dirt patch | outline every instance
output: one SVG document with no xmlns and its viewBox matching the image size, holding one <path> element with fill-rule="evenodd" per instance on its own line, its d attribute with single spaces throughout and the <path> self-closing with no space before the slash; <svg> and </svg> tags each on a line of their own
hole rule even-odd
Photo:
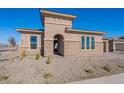
<svg viewBox="0 0 124 93">
<path fill-rule="evenodd" d="M 82 56 L 64 57 L 58 56 L 56 55 L 52 57 L 52 62 L 49 63 L 51 64 L 45 64 L 47 63 L 45 62 L 50 60 L 46 57 L 38 57 L 38 61 L 36 58 L 35 60 L 35 56 L 27 56 L 21 60 L 20 62 L 18 58 L 14 58 L 13 62 L 9 62 L 8 60 L 1 61 L 0 64 L 0 74 L 5 75 L 5 77 L 1 77 L 2 81 L 0 79 L 0 83 L 12 83 L 19 84 L 17 83 L 29 84 L 36 83 L 34 84 L 43 83 L 67 83 L 75 81 L 83 80 L 85 79 L 99 77 L 113 74 L 122 73 L 124 72 L 124 55 L 116 53 L 109 53 L 99 56 L 81 57 Z"/>
</svg>

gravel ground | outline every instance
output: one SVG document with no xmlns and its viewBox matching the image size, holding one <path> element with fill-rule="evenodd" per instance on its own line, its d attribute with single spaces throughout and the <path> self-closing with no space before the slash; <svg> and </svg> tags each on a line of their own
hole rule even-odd
<svg viewBox="0 0 124 93">
<path fill-rule="evenodd" d="M 72 84 L 124 84 L 124 73 L 118 73 L 120 74 L 115 74 L 108 76 L 96 78 L 83 80 L 69 83 Z"/>
<path fill-rule="evenodd" d="M 123 73 L 124 71 L 124 54 L 116 53 L 107 53 L 100 56 L 95 56 L 85 57 L 83 56 L 63 57 L 55 55 L 52 60 L 51 58 L 52 63 L 48 64 L 46 64 L 47 56 L 46 58 L 42 57 L 41 56 L 39 60 L 35 60 L 35 56 L 27 56 L 21 61 L 19 61 L 19 59 L 15 57 L 15 58 L 12 63 L 7 60 L 4 60 L 0 61 L 0 83 L 15 84 L 30 84 L 53 83 L 53 84 L 58 83 L 56 84 L 68 83 L 72 82 L 86 79 L 91 78 L 99 77 L 109 75 L 120 73 Z M 110 71 L 107 71 L 102 68 L 107 65 L 110 69 Z M 1 78 L 2 76 L 2 80 Z M 122 67 L 119 67 L 120 66 Z"/>
</svg>

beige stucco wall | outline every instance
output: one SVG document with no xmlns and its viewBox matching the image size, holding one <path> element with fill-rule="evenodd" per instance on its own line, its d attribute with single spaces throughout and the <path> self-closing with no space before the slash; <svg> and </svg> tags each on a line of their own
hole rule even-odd
<svg viewBox="0 0 124 93">
<path fill-rule="evenodd" d="M 49 40 L 45 40 L 44 43 L 44 56 L 53 56 L 53 41 Z"/>
<path fill-rule="evenodd" d="M 87 50 L 87 49 L 82 50 L 84 49 L 81 49 L 81 41 L 65 41 L 64 44 L 65 48 L 64 49 L 64 53 L 65 57 L 67 55 L 79 55 L 88 56 L 95 55 L 103 53 L 103 43 L 101 42 L 95 42 L 95 49 L 92 50 L 90 49 Z"/>
<path fill-rule="evenodd" d="M 53 46 L 54 36 L 58 34 L 62 35 L 65 39 L 65 29 L 66 27 L 71 28 L 72 26 L 72 21 L 70 19 L 66 18 L 59 17 L 55 16 L 45 16 L 44 25 L 44 56 L 53 55 Z M 59 51 L 63 56 L 64 54 L 64 47 L 62 48 L 61 46 L 61 51 L 59 46 Z M 63 43 L 62 46 L 65 46 L 63 44 L 65 43 Z M 63 42 L 64 42 L 65 41 L 60 41 Z"/>
<path fill-rule="evenodd" d="M 45 18 L 44 25 L 44 29 L 45 33 L 44 34 L 45 39 L 53 39 L 53 37 L 57 34 L 65 35 L 65 29 L 66 27 L 71 28 L 72 26 L 72 21 L 70 19 L 66 19 L 59 17 L 57 17 L 53 16 L 55 17 L 46 16 Z"/>
<path fill-rule="evenodd" d="M 53 50 L 53 40 L 55 35 L 58 34 L 62 35 L 64 38 L 64 55 L 86 55 L 99 54 L 103 53 L 103 45 L 102 36 L 100 35 L 92 35 L 86 34 L 70 33 L 66 33 L 65 30 L 66 27 L 71 28 L 72 24 L 71 23 L 73 22 L 70 22 L 70 25 L 64 24 L 58 24 L 57 22 L 55 23 L 54 21 L 54 23 L 49 19 L 48 18 L 46 23 L 46 20 L 44 24 L 45 31 L 44 29 L 45 33 L 44 42 L 48 40 L 49 40 L 49 43 L 51 43 L 51 44 L 47 44 L 48 42 L 46 42 L 44 46 L 45 46 L 44 51 L 45 49 L 48 53 L 48 50 L 50 50 L 51 51 L 48 47 L 51 47 L 52 51 L 54 51 Z M 94 50 L 82 50 L 81 47 L 81 36 L 94 36 L 95 38 L 95 46 L 96 46 Z M 52 52 L 51 52 L 49 53 L 54 53 Z"/>
<path fill-rule="evenodd" d="M 59 34 L 63 36 L 65 41 L 80 41 L 81 36 L 84 35 L 88 35 L 87 34 L 70 33 L 66 33 L 65 30 L 65 28 L 68 26 L 63 25 L 59 25 L 46 23 L 45 26 L 45 38 L 43 39 L 52 40 L 53 40 L 53 37 L 57 34 Z M 102 42 L 102 36 L 98 35 L 89 35 L 87 36 L 95 36 L 96 42 Z"/>
<path fill-rule="evenodd" d="M 43 34 L 27 33 L 21 33 L 20 49 L 21 48 L 26 49 L 24 50 L 28 52 L 41 51 L 43 47 L 42 43 L 43 45 Z M 33 36 L 31 35 L 36 36 L 37 36 L 37 49 L 30 49 L 30 36 Z"/>
</svg>

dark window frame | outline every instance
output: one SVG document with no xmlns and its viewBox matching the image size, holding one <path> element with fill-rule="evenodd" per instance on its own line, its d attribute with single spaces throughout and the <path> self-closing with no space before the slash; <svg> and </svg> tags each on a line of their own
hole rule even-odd
<svg viewBox="0 0 124 93">
<path fill-rule="evenodd" d="M 91 46 L 90 41 L 90 36 L 86 36 L 86 49 L 89 50 L 90 48 L 90 44 Z"/>
<path fill-rule="evenodd" d="M 83 49 L 84 51 L 85 47 L 85 36 L 81 36 L 81 49 Z"/>
<path fill-rule="evenodd" d="M 30 38 L 30 49 L 37 49 L 37 36 L 35 36 L 31 35 Z"/>
<path fill-rule="evenodd" d="M 91 37 L 91 48 L 92 50 L 95 49 L 95 37 Z"/>
</svg>

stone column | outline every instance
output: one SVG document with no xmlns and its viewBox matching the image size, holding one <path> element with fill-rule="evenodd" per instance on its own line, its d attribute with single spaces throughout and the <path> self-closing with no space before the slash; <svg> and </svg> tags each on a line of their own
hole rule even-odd
<svg viewBox="0 0 124 93">
<path fill-rule="evenodd" d="M 53 40 L 44 40 L 44 56 L 53 56 Z"/>
</svg>

